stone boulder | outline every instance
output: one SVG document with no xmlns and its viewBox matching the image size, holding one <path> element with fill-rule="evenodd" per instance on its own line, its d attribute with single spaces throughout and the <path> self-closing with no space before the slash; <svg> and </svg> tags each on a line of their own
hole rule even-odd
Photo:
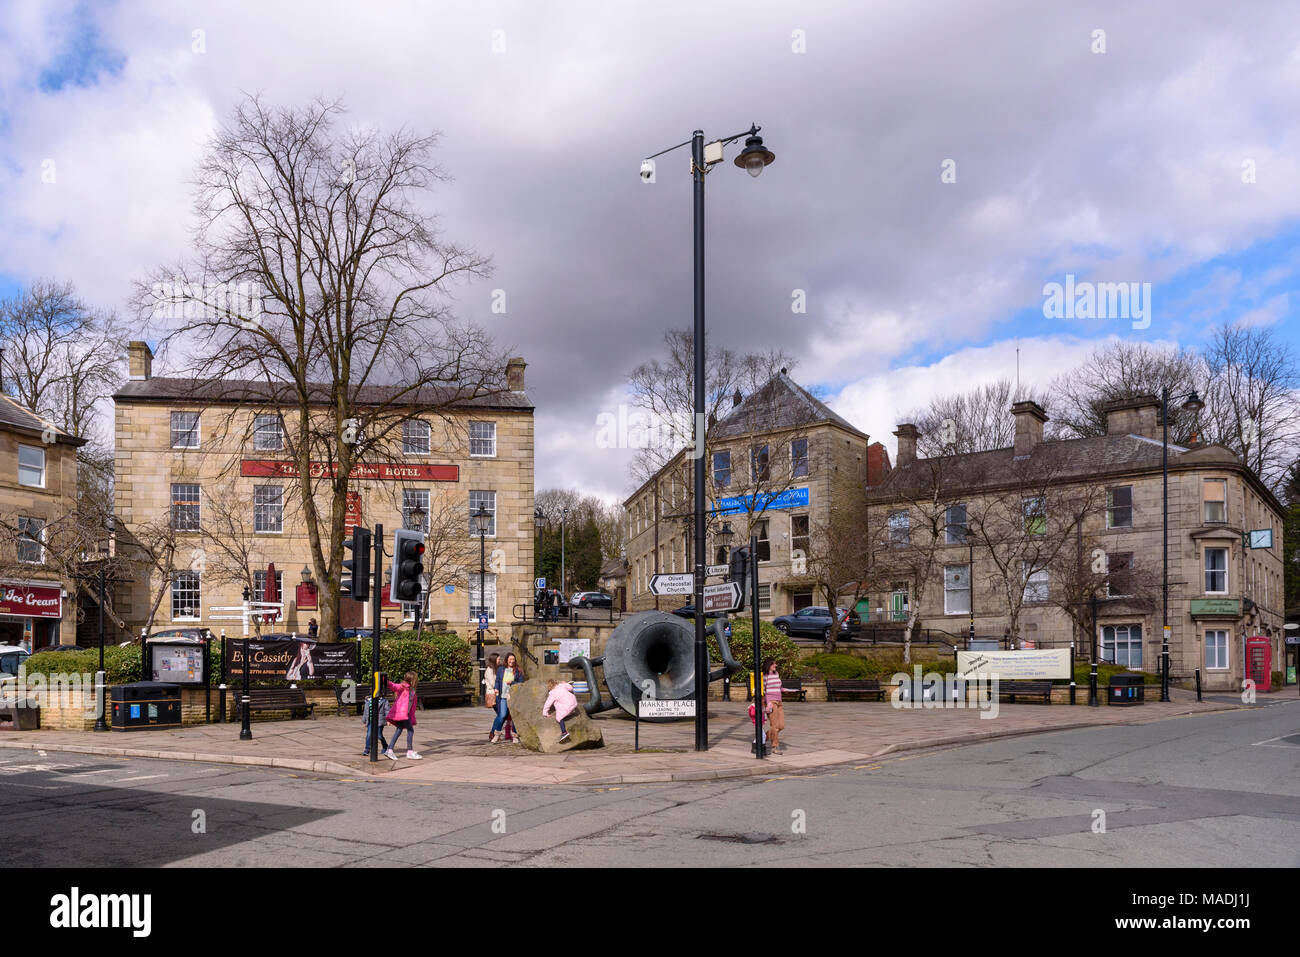
<svg viewBox="0 0 1300 957">
<path fill-rule="evenodd" d="M 579 705 L 573 717 L 565 719 L 570 738 L 561 743 L 559 725 L 552 715 L 542 716 L 542 709 L 549 691 L 546 680 L 534 678 L 511 687 L 509 707 L 515 730 L 523 747 L 544 753 L 558 753 L 576 750 L 603 747 L 603 736 L 601 730 Z"/>
</svg>

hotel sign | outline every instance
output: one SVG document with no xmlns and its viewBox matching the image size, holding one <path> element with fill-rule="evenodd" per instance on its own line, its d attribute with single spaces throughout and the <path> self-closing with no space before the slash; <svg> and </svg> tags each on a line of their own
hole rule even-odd
<svg viewBox="0 0 1300 957">
<path fill-rule="evenodd" d="M 0 614 L 8 615 L 57 619 L 62 617 L 61 603 L 62 599 L 62 591 L 60 586 L 41 586 L 0 583 Z"/>
<path fill-rule="evenodd" d="M 1200 616 L 1209 617 L 1231 617 L 1236 618 L 1241 616 L 1239 599 L 1214 598 L 1212 599 L 1193 599 L 1190 603 L 1190 615 L 1194 617 Z"/>
<path fill-rule="evenodd" d="M 459 478 L 459 467 L 455 465 L 437 465 L 373 463 L 358 463 L 351 469 L 350 478 L 389 481 L 436 481 L 457 482 Z M 296 463 L 286 461 L 245 459 L 241 461 L 241 477 L 276 477 L 297 478 L 299 473 Z M 315 479 L 334 475 L 338 467 L 332 463 L 312 461 L 310 465 L 310 475 Z"/>
</svg>

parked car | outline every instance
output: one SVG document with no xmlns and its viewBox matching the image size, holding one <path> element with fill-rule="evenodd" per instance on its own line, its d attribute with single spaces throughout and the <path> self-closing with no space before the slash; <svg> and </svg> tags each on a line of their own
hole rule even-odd
<svg viewBox="0 0 1300 957">
<path fill-rule="evenodd" d="M 830 610 L 827 606 L 809 606 L 789 615 L 779 616 L 773 620 L 774 626 L 784 633 L 794 636 L 808 636 L 826 639 L 830 637 L 833 621 Z M 847 609 L 837 608 L 834 621 L 838 621 L 841 637 L 851 637 L 854 631 L 854 620 L 857 614 Z"/>
<path fill-rule="evenodd" d="M 166 629 L 155 632 L 149 636 L 148 641 L 187 642 L 199 643 L 206 637 L 209 641 L 216 638 L 208 628 L 202 628 L 180 628 Z"/>
<path fill-rule="evenodd" d="M 579 608 L 602 607 L 612 607 L 613 600 L 611 595 L 597 591 L 577 592 L 573 597 L 573 604 Z"/>
<path fill-rule="evenodd" d="M 671 613 L 677 616 L 690 620 L 694 620 L 696 613 L 695 607 L 692 603 L 673 610 Z M 705 616 L 706 620 L 720 617 L 722 612 L 707 612 Z"/>
<path fill-rule="evenodd" d="M 14 645 L 0 645 L 0 683 L 16 680 L 19 669 L 23 663 L 31 655 L 24 648 Z"/>
</svg>

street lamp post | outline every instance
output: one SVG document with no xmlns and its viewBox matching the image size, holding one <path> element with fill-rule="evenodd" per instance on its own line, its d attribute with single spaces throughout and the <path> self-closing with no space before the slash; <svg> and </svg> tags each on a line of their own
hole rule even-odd
<svg viewBox="0 0 1300 957">
<path fill-rule="evenodd" d="M 708 664 L 703 601 L 706 555 L 705 530 L 706 516 L 705 493 L 705 350 L 704 177 L 711 166 L 722 161 L 724 146 L 745 136 L 745 147 L 733 162 L 756 178 L 774 159 L 774 154 L 765 148 L 757 125 L 751 125 L 751 129 L 705 144 L 702 130 L 694 130 L 691 139 L 648 157 L 642 164 L 642 179 L 648 183 L 654 180 L 653 158 L 690 144 L 693 185 L 694 316 L 693 341 L 694 491 L 694 574 L 695 644 L 694 664 L 696 713 L 695 722 L 695 751 L 708 750 L 707 719 Z"/>
<path fill-rule="evenodd" d="M 567 515 L 569 511 L 569 507 L 561 507 L 561 530 L 562 534 L 561 543 L 562 547 L 561 554 L 561 571 L 559 592 L 562 600 L 566 600 L 567 592 L 567 585 L 565 545 Z"/>
<path fill-rule="evenodd" d="M 1170 630 L 1168 608 L 1168 445 L 1168 408 L 1170 401 L 1186 398 L 1182 409 L 1195 413 L 1204 408 L 1204 404 L 1194 390 L 1187 394 L 1171 397 L 1169 389 L 1166 385 L 1161 392 L 1161 412 L 1163 432 L 1162 451 L 1162 510 L 1163 522 L 1162 545 L 1162 640 L 1161 663 L 1161 702 L 1169 702 L 1169 650 Z"/>
<path fill-rule="evenodd" d="M 483 629 L 478 621 L 486 612 L 485 589 L 485 538 L 491 516 L 491 513 L 481 504 L 479 509 L 472 514 L 474 529 L 480 537 L 480 572 L 479 613 L 476 617 L 476 648 L 479 676 L 479 704 L 485 703 L 485 664 L 483 642 Z"/>
</svg>

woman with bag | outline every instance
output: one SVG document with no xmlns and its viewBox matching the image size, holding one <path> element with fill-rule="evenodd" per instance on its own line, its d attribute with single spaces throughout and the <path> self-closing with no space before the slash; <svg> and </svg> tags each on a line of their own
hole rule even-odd
<svg viewBox="0 0 1300 957">
<path fill-rule="evenodd" d="M 484 676 L 484 683 L 485 693 L 484 702 L 485 706 L 494 712 L 494 720 L 498 704 L 496 686 L 496 675 L 501 657 L 495 652 L 488 656 Z M 487 732 L 490 741 L 495 736 L 495 722 L 492 729 Z"/>
<path fill-rule="evenodd" d="M 401 729 L 407 732 L 407 758 L 417 760 L 423 757 L 413 749 L 413 732 L 415 724 L 415 699 L 417 676 L 414 671 L 408 671 L 404 677 L 404 683 L 389 683 L 396 694 L 394 703 L 388 714 L 388 722 L 396 727 L 390 747 L 385 753 L 385 757 L 397 761 L 393 748 L 397 745 Z"/>
<path fill-rule="evenodd" d="M 508 653 L 504 662 L 496 671 L 494 686 L 497 700 L 497 717 L 493 725 L 491 743 L 498 743 L 503 739 L 502 728 L 509 716 L 508 703 L 511 685 L 524 681 L 525 676 L 514 653 Z"/>
</svg>

